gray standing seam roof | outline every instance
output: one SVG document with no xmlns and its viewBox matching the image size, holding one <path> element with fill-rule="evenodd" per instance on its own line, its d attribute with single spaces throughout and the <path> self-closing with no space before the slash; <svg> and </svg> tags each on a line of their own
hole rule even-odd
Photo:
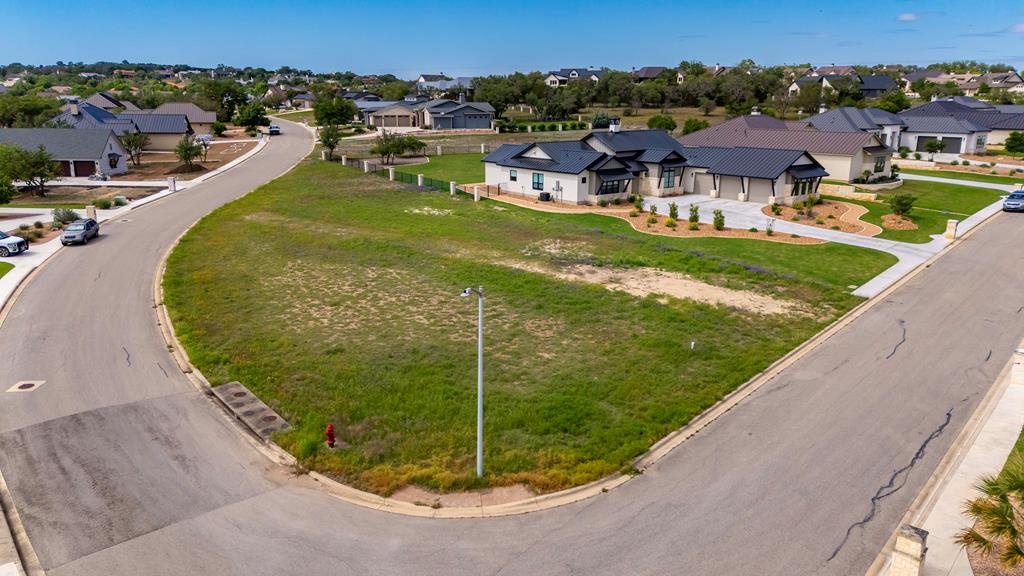
<svg viewBox="0 0 1024 576">
<path fill-rule="evenodd" d="M 499 165 L 514 168 L 532 169 L 571 174 L 577 174 L 589 168 L 599 161 L 607 158 L 607 154 L 591 149 L 579 141 L 565 141 L 561 142 L 545 142 L 533 144 L 504 144 L 484 158 L 483 162 L 493 162 Z M 540 148 L 551 160 L 540 158 L 516 157 L 533 146 Z"/>
<path fill-rule="evenodd" d="M 966 134 L 977 132 L 989 132 L 989 129 L 971 122 L 958 119 L 952 116 L 910 116 L 904 118 L 906 125 L 906 131 L 914 133 L 922 132 L 935 133 Z"/>
<path fill-rule="evenodd" d="M 24 149 L 33 150 L 42 145 L 56 160 L 102 160 L 105 156 L 107 143 L 111 133 L 111 129 L 72 129 L 50 128 L 9 128 L 0 130 L 0 143 L 13 145 Z"/>
<path fill-rule="evenodd" d="M 192 131 L 186 116 L 183 114 L 167 114 L 123 113 L 116 116 L 118 119 L 127 120 L 132 120 L 138 127 L 141 132 L 151 134 L 186 134 Z"/>
<path fill-rule="evenodd" d="M 800 150 L 773 149 L 759 148 L 737 147 L 728 149 L 716 148 L 702 158 L 702 162 L 708 164 L 708 173 L 730 176 L 740 176 L 765 179 L 776 179 L 789 168 L 807 152 Z"/>
<path fill-rule="evenodd" d="M 808 118 L 807 122 L 815 128 L 822 131 L 843 132 L 853 132 L 877 130 L 883 125 L 894 125 L 901 126 L 905 125 L 899 116 L 877 108 L 868 108 L 840 107 Z"/>
</svg>

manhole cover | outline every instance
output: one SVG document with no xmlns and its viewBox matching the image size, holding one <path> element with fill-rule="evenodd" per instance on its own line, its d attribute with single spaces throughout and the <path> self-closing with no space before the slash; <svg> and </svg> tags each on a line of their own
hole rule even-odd
<svg viewBox="0 0 1024 576">
<path fill-rule="evenodd" d="M 240 392 L 236 392 L 232 395 L 235 397 L 243 397 L 247 395 L 247 393 L 242 391 L 238 391 Z"/>
<path fill-rule="evenodd" d="M 36 390 L 46 382 L 45 380 L 37 380 L 35 381 L 21 381 L 17 382 L 6 391 L 8 392 L 28 392 Z"/>
<path fill-rule="evenodd" d="M 265 422 L 272 422 L 278 419 L 276 415 L 267 415 L 261 419 Z"/>
</svg>

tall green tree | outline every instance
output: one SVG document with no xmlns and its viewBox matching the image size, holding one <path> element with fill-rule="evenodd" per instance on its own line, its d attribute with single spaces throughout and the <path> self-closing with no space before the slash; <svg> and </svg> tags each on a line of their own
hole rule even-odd
<svg viewBox="0 0 1024 576">
<path fill-rule="evenodd" d="M 879 108 L 895 114 L 910 107 L 911 103 L 909 99 L 903 91 L 898 89 L 894 89 L 887 92 L 880 97 L 876 105 Z"/>
<path fill-rule="evenodd" d="M 314 103 L 314 117 L 315 121 L 318 126 L 331 126 L 352 123 L 358 111 L 357 107 L 353 101 L 334 94 L 321 93 L 316 96 Z"/>
<path fill-rule="evenodd" d="M 186 171 L 193 171 L 195 160 L 202 155 L 202 147 L 188 135 L 184 135 L 175 148 L 175 153 L 178 159 L 186 165 Z"/>
<path fill-rule="evenodd" d="M 511 78 L 504 76 L 493 75 L 489 76 L 476 78 L 473 82 L 474 95 L 477 100 L 490 103 L 494 107 L 496 118 L 501 118 L 508 107 L 522 101 L 522 94 L 518 94 Z"/>
<path fill-rule="evenodd" d="M 61 101 L 51 98 L 45 98 L 32 95 L 19 96 L 8 94 L 0 95 L 0 127 L 39 127 L 44 125 L 60 112 Z"/>
<path fill-rule="evenodd" d="M 46 183 L 59 177 L 60 173 L 59 165 L 54 159 L 52 155 L 41 146 L 33 150 L 28 150 L 12 146 L 0 146 L 0 174 L 11 180 L 19 180 L 24 182 L 40 196 L 46 196 Z"/>
<path fill-rule="evenodd" d="M 141 154 L 143 150 L 150 142 L 150 138 L 147 134 L 139 132 L 134 133 L 128 132 L 121 136 L 120 140 L 133 164 L 137 167 L 141 162 Z"/>
<path fill-rule="evenodd" d="M 202 78 L 193 82 L 189 87 L 189 92 L 195 100 L 197 105 L 207 110 L 212 110 L 216 112 L 218 120 L 222 122 L 230 122 L 238 108 L 248 102 L 248 96 L 244 87 L 237 82 L 228 78 L 224 79 Z"/>
<path fill-rule="evenodd" d="M 380 95 L 383 100 L 402 100 L 411 90 L 410 83 L 404 81 L 396 80 L 382 85 L 379 90 Z"/>
<path fill-rule="evenodd" d="M 253 130 L 260 126 L 268 126 L 270 122 L 266 114 L 265 108 L 259 102 L 253 102 L 240 106 L 233 122 L 237 125 L 242 126 L 249 130 Z"/>
</svg>

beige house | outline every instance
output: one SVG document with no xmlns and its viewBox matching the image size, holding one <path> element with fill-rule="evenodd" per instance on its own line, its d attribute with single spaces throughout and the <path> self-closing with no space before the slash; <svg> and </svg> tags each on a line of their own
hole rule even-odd
<svg viewBox="0 0 1024 576">
<path fill-rule="evenodd" d="M 803 125 L 788 123 L 770 117 L 754 115 L 736 118 L 720 125 L 686 135 L 678 140 L 686 147 L 748 147 L 807 151 L 828 173 L 832 179 L 848 181 L 862 177 L 867 173 L 869 178 L 890 174 L 892 150 L 883 143 L 876 134 L 865 132 L 826 132 Z"/>
<path fill-rule="evenodd" d="M 149 112 L 153 114 L 184 114 L 195 134 L 200 135 L 211 135 L 213 123 L 217 121 L 216 113 L 207 111 L 190 102 L 170 102 L 161 105 Z"/>
</svg>

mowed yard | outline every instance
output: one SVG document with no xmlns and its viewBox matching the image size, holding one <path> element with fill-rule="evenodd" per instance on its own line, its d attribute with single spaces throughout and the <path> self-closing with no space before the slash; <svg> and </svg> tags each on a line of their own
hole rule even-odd
<svg viewBox="0 0 1024 576">
<path fill-rule="evenodd" d="M 888 200 L 895 194 L 911 194 L 917 198 L 909 218 L 917 225 L 917 229 L 909 230 L 893 230 L 884 228 L 879 237 L 892 240 L 913 243 L 926 243 L 932 240 L 931 235 L 944 233 L 949 219 L 963 220 L 972 214 L 997 201 L 1006 193 L 992 189 L 917 180 L 905 180 L 900 187 L 890 190 L 878 191 L 878 202 L 859 201 L 842 198 L 829 198 L 835 200 L 856 204 L 866 207 L 869 211 L 860 219 L 877 225 L 882 226 L 884 216 L 892 213 Z"/>
<path fill-rule="evenodd" d="M 551 214 L 434 192 L 419 192 L 335 163 L 307 160 L 290 173 L 205 217 L 183 239 L 170 258 L 164 285 L 171 318 L 192 360 L 215 385 L 239 379 L 283 415 L 295 428 L 275 438 L 305 465 L 365 490 L 387 495 L 408 483 L 443 490 L 524 483 L 540 493 L 578 485 L 630 467 L 631 460 L 861 301 L 848 292 L 896 262 L 891 255 L 837 244 L 803 246 L 734 239 L 677 239 L 637 233 L 623 220 L 597 215 Z M 481 285 L 486 289 L 486 477 L 480 482 L 474 478 L 476 383 L 476 301 L 458 297 L 464 287 Z M 630 281 L 649 277 L 654 269 L 688 279 L 699 294 L 726 293 L 782 305 L 774 314 L 745 310 L 742 298 L 731 306 L 660 294 L 659 286 Z M 343 447 L 332 451 L 322 444 L 325 424 L 334 423 Z M 612 290 L 599 283 L 578 280 L 588 274 L 610 278 L 633 290 Z"/>
<path fill-rule="evenodd" d="M 485 177 L 483 159 L 485 155 L 477 153 L 471 154 L 452 154 L 437 156 L 431 156 L 428 163 L 406 167 L 398 167 L 401 171 L 417 174 L 421 173 L 428 177 L 444 181 L 454 181 L 460 184 L 483 182 Z"/>
</svg>

